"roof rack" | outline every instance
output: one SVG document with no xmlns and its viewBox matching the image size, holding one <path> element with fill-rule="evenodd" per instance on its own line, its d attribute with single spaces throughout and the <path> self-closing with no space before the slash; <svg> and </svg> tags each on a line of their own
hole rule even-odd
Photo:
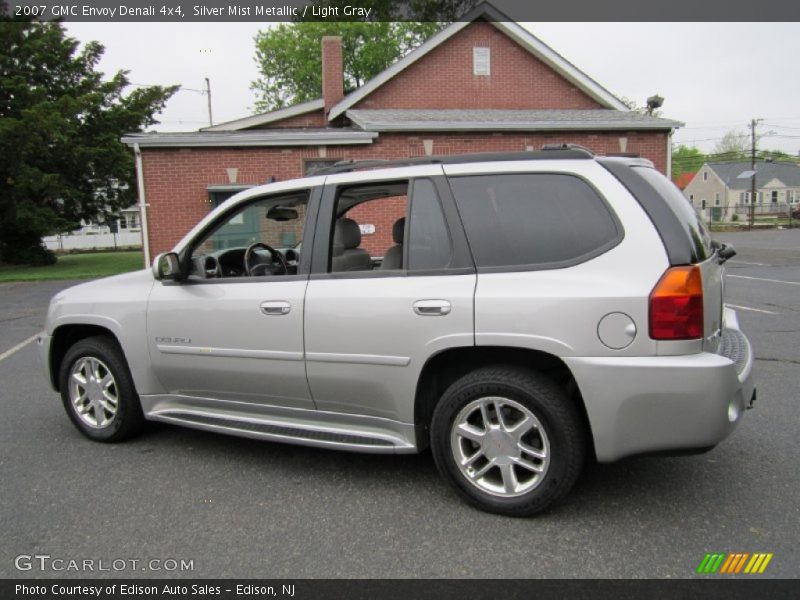
<svg viewBox="0 0 800 600">
<path fill-rule="evenodd" d="M 416 157 L 395 160 L 379 159 L 357 160 L 345 160 L 337 162 L 332 165 L 318 168 L 308 173 L 307 176 L 328 175 L 364 169 L 385 168 L 434 164 L 461 164 L 481 162 L 518 161 L 564 159 L 592 159 L 595 155 L 585 147 L 575 144 L 546 144 L 538 151 L 478 153 L 457 155 L 447 155 Z"/>
</svg>

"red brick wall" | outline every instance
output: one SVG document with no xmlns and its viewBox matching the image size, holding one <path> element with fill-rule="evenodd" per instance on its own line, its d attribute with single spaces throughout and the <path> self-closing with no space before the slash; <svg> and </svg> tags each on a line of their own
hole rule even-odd
<svg viewBox="0 0 800 600">
<path fill-rule="evenodd" d="M 387 82 L 357 104 L 354 108 L 393 108 L 464 109 L 468 108 L 521 109 L 580 109 L 603 108 L 598 103 L 490 24 L 486 22 L 474 22 Z M 473 50 L 475 46 L 490 47 L 491 65 L 489 76 L 473 76 Z"/>
<path fill-rule="evenodd" d="M 384 256 L 387 250 L 394 245 L 392 230 L 395 221 L 405 216 L 407 211 L 407 196 L 391 197 L 374 200 L 358 205 L 347 212 L 345 216 L 354 220 L 360 225 L 371 224 L 375 226 L 375 234 L 362 235 L 361 247 L 368 251 L 373 256 Z"/>
<path fill-rule="evenodd" d="M 143 149 L 144 178 L 148 209 L 151 255 L 171 249 L 210 209 L 207 185 L 228 184 L 226 168 L 238 167 L 238 183 L 262 184 L 272 177 L 281 180 L 302 176 L 304 158 L 319 158 L 317 146 L 286 149 L 274 148 L 253 148 Z M 528 146 L 538 149 L 545 143 L 578 143 L 600 154 L 620 152 L 619 137 L 627 137 L 627 152 L 637 153 L 653 161 L 658 169 L 666 172 L 666 132 L 554 133 L 544 134 L 465 133 L 461 134 L 382 134 L 374 144 L 328 147 L 326 157 L 339 159 L 400 158 L 424 155 L 423 139 L 433 139 L 433 154 L 450 154 L 489 151 L 524 151 Z"/>
</svg>

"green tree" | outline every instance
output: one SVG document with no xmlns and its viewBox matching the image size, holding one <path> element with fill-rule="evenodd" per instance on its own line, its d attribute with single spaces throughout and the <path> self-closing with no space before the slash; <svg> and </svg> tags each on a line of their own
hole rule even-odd
<svg viewBox="0 0 800 600">
<path fill-rule="evenodd" d="M 761 150 L 757 152 L 758 160 L 769 160 L 775 162 L 797 162 L 797 157 L 783 151 L 777 150 Z"/>
<path fill-rule="evenodd" d="M 403 5 L 389 0 L 377 0 L 369 5 L 373 8 L 372 21 L 350 20 L 333 21 L 308 15 L 305 20 L 278 24 L 257 34 L 255 59 L 261 76 L 250 85 L 256 95 L 255 109 L 260 112 L 272 110 L 319 98 L 321 94 L 321 37 L 333 35 L 341 36 L 343 47 L 344 86 L 347 93 L 359 87 L 440 30 L 445 24 L 474 6 L 477 0 L 454 0 L 434 2 L 427 0 L 414 0 Z M 344 20 L 342 6 L 352 3 L 342 0 L 323 3 L 329 7 L 339 7 L 339 17 Z M 403 8 L 408 12 L 398 13 L 396 8 Z M 418 20 L 408 21 L 409 16 Z"/>
<path fill-rule="evenodd" d="M 134 167 L 132 154 L 119 140 L 124 133 L 138 131 L 157 122 L 153 117 L 178 88 L 157 86 L 138 88 L 124 96 L 123 91 L 130 85 L 125 72 L 121 71 L 106 81 L 95 68 L 105 49 L 99 43 L 90 42 L 79 51 L 79 42 L 67 36 L 61 24 L 32 22 L 4 17 L 0 19 L 0 185 L 0 260 L 8 263 L 52 264 L 56 257 L 42 245 L 41 237 L 74 228 L 81 219 L 97 219 L 133 203 L 135 198 Z"/>
<path fill-rule="evenodd" d="M 680 145 L 678 148 L 673 150 L 672 155 L 672 175 L 676 178 L 682 174 L 688 172 L 697 172 L 706 160 L 706 157 L 698 148 L 684 145 Z"/>
<path fill-rule="evenodd" d="M 749 157 L 748 145 L 749 135 L 732 130 L 726 133 L 718 142 L 714 148 L 713 153 L 718 161 L 727 162 L 731 162 L 743 160 Z"/>
</svg>

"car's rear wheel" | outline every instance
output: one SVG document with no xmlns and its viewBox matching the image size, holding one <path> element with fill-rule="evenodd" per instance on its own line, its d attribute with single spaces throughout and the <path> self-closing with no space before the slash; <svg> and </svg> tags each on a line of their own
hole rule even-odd
<svg viewBox="0 0 800 600">
<path fill-rule="evenodd" d="M 585 447 L 583 422 L 574 404 L 560 387 L 541 374 L 511 366 L 494 366 L 479 369 L 459 379 L 446 390 L 435 410 L 431 430 L 431 445 L 435 461 L 440 471 L 462 496 L 483 510 L 511 516 L 530 516 L 542 510 L 565 495 L 577 479 L 585 458 Z"/>
<path fill-rule="evenodd" d="M 108 337 L 99 336 L 84 339 L 73 345 L 67 352 L 61 365 L 59 379 L 62 401 L 71 420 L 84 435 L 92 440 L 104 442 L 118 442 L 133 436 L 143 428 L 144 420 L 140 403 L 124 356 L 116 342 Z"/>
</svg>

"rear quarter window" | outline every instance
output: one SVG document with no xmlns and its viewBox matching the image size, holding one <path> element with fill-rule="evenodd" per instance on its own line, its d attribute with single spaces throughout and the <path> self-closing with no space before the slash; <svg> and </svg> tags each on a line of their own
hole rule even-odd
<svg viewBox="0 0 800 600">
<path fill-rule="evenodd" d="M 558 268 L 579 263 L 599 255 L 616 245 L 622 238 L 622 228 L 604 200 L 595 189 L 580 177 L 564 174 L 537 173 L 533 174 L 497 174 L 474 176 L 451 177 L 450 182 L 477 266 L 481 270 L 535 269 Z"/>
<path fill-rule="evenodd" d="M 691 243 L 693 262 L 702 262 L 713 254 L 711 247 L 711 239 L 707 229 L 690 203 L 673 183 L 654 168 L 644 167 L 634 167 L 635 171 L 661 196 L 674 214 Z"/>
</svg>

